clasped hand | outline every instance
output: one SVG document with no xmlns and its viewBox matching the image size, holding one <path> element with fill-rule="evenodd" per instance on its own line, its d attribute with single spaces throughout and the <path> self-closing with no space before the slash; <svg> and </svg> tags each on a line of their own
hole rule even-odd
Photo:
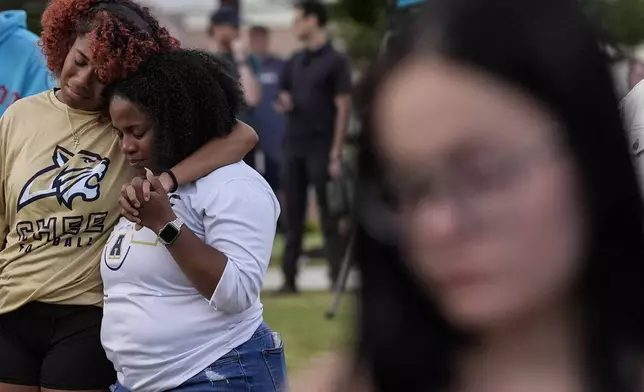
<svg viewBox="0 0 644 392">
<path fill-rule="evenodd" d="M 136 177 L 129 183 L 123 185 L 118 202 L 121 208 L 121 214 L 130 221 L 136 224 L 134 229 L 139 230 L 143 227 L 147 227 L 157 233 L 168 223 L 176 218 L 169 201 L 167 191 L 164 187 L 159 179 L 148 169 L 146 169 L 146 178 Z"/>
</svg>

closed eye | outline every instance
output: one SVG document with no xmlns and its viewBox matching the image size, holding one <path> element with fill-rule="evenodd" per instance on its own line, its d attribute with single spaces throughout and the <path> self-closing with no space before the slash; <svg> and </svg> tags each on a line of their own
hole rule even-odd
<svg viewBox="0 0 644 392">
<path fill-rule="evenodd" d="M 133 132 L 132 135 L 136 140 L 140 140 L 146 135 L 147 131 L 146 129 L 146 131 L 138 132 Z"/>
<path fill-rule="evenodd" d="M 82 67 L 88 64 L 89 62 L 89 58 L 81 51 L 77 49 L 74 58 L 74 62 L 76 66 Z"/>
</svg>

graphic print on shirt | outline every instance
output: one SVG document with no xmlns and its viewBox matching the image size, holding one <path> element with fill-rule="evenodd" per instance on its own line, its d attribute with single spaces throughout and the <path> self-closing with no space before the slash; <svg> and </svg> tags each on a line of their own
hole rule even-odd
<svg viewBox="0 0 644 392">
<path fill-rule="evenodd" d="M 129 253 L 132 246 L 145 246 L 156 247 L 160 244 L 157 236 L 153 231 L 146 228 L 136 231 L 134 228 L 134 224 L 128 223 L 125 228 L 115 230 L 108 240 L 107 244 L 103 252 L 103 261 L 108 269 L 114 271 L 118 271 L 123 265 Z"/>
<path fill-rule="evenodd" d="M 126 234 L 119 233 L 119 234 L 115 236 L 116 240 L 112 243 L 111 238 L 108 242 L 108 246 L 105 248 L 103 256 L 105 265 L 111 270 L 115 271 L 119 270 L 122 266 L 129 253 L 131 247 L 132 246 L 128 245 L 124 253 L 123 244 Z"/>
<path fill-rule="evenodd" d="M 53 164 L 39 171 L 31 177 L 23 187 L 19 195 L 17 209 L 18 211 L 38 200 L 51 197 L 55 197 L 60 205 L 64 205 L 70 210 L 75 199 L 79 197 L 86 202 L 96 201 L 100 196 L 100 183 L 106 175 L 110 163 L 109 159 L 88 151 L 82 150 L 75 154 L 60 146 L 56 146 L 52 156 Z M 55 173 L 55 177 L 47 186 L 39 188 L 36 184 L 45 177 Z M 80 167 L 71 166 L 69 161 L 77 155 L 82 163 Z"/>
<path fill-rule="evenodd" d="M 181 200 L 180 196 L 177 194 L 171 194 L 167 197 L 169 197 L 169 199 L 171 207 L 174 207 L 176 203 L 177 200 Z"/>
<path fill-rule="evenodd" d="M 121 269 L 129 253 L 132 246 L 141 246 L 158 247 L 160 243 L 157 234 L 150 229 L 144 228 L 138 231 L 134 229 L 134 223 L 125 223 L 125 227 L 119 226 L 110 236 L 104 249 L 102 258 L 105 265 L 109 270 L 116 271 Z M 181 200 L 180 194 L 168 194 L 172 207 L 176 202 Z"/>
<path fill-rule="evenodd" d="M 74 153 L 60 146 L 56 146 L 52 155 L 52 164 L 36 172 L 22 187 L 17 202 L 17 213 L 33 204 L 49 202 L 43 208 L 43 213 L 35 215 L 33 219 L 18 221 L 15 226 L 20 252 L 29 253 L 48 243 L 54 246 L 72 247 L 79 248 L 92 246 L 95 236 L 104 233 L 108 211 L 99 211 L 91 212 L 92 208 L 83 207 L 81 212 L 72 208 L 80 202 L 90 203 L 99 200 L 101 193 L 100 186 L 108 171 L 110 160 L 90 151 L 84 150 Z M 49 199 L 71 212 L 67 215 L 57 215 Z M 32 215 L 29 213 L 22 216 Z"/>
</svg>

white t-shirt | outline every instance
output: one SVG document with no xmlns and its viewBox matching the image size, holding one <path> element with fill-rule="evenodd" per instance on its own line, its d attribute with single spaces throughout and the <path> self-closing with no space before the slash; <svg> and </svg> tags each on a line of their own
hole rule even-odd
<svg viewBox="0 0 644 392">
<path fill-rule="evenodd" d="M 644 80 L 635 86 L 623 99 L 620 104 L 623 119 L 630 145 L 631 154 L 633 155 L 634 163 L 640 182 L 640 186 L 644 186 L 644 94 Z"/>
<path fill-rule="evenodd" d="M 270 187 L 258 173 L 242 161 L 219 169 L 192 184 L 182 187 L 170 197 L 175 212 L 199 238 L 228 257 L 224 273 L 212 297 L 208 300 L 198 292 L 151 230 L 135 231 L 132 223 L 122 218 L 113 231 L 101 257 L 101 269 L 105 295 L 101 339 L 108 357 L 114 364 L 120 383 L 132 392 L 157 392 L 175 388 L 200 372 L 232 349 L 248 341 L 263 320 L 259 296 L 270 258 L 280 209 L 278 201 Z"/>
</svg>

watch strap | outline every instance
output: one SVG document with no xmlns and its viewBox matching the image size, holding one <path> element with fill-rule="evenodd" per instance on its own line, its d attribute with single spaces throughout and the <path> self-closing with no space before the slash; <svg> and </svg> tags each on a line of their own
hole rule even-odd
<svg viewBox="0 0 644 392">
<path fill-rule="evenodd" d="M 159 242 L 166 246 L 174 243 L 181 233 L 181 229 L 185 224 L 181 218 L 178 217 L 172 221 L 168 223 L 161 229 L 157 235 Z M 170 239 L 166 239 L 162 238 L 161 233 L 166 230 L 169 226 L 175 229 L 176 233 L 175 237 Z"/>
</svg>

